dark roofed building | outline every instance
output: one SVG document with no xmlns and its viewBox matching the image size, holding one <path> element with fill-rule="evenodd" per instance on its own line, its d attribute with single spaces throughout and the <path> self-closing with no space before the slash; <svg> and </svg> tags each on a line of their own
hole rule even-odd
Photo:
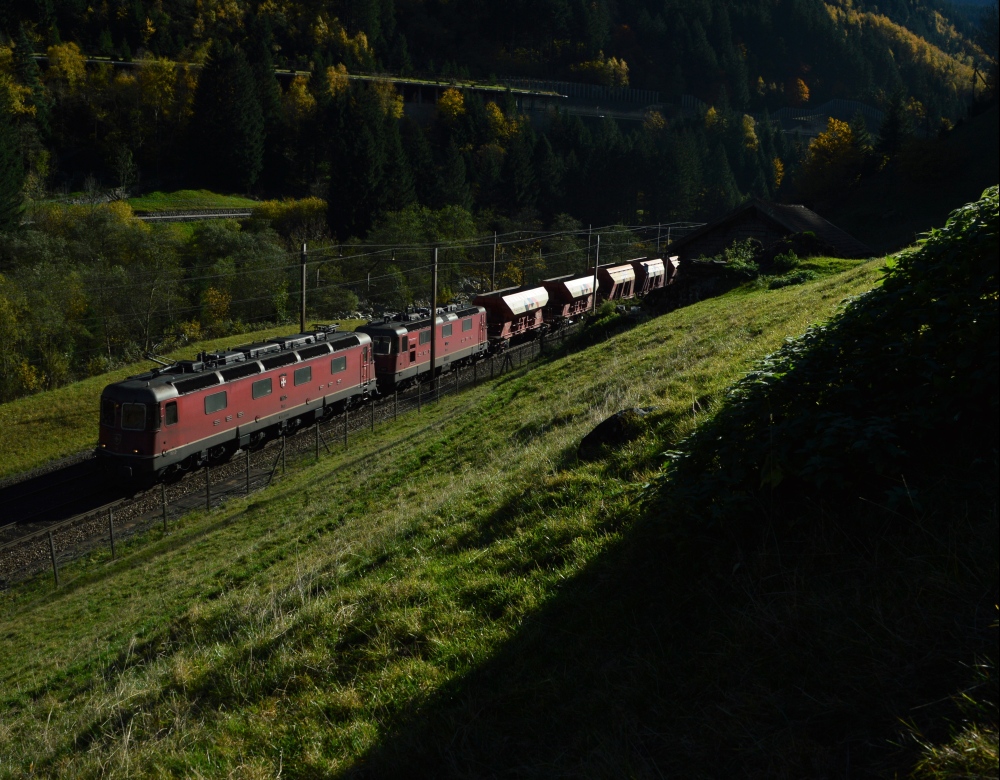
<svg viewBox="0 0 1000 780">
<path fill-rule="evenodd" d="M 681 262 L 716 256 L 737 241 L 753 238 L 766 247 L 787 236 L 798 233 L 811 232 L 836 256 L 846 258 L 865 258 L 875 254 L 869 247 L 804 206 L 778 204 L 758 199 L 753 199 L 721 219 L 717 220 L 670 244 L 669 254 L 680 258 Z"/>
</svg>

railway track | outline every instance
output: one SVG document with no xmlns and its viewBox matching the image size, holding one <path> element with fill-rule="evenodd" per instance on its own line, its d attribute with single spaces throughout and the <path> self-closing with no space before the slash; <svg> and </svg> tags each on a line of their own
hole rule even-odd
<svg viewBox="0 0 1000 780">
<path fill-rule="evenodd" d="M 434 392 L 425 384 L 374 401 L 272 441 L 256 452 L 238 451 L 228 463 L 186 474 L 181 480 L 130 495 L 104 478 L 94 458 L 72 459 L 61 469 L 40 473 L 0 489 L 0 587 L 7 587 L 50 567 L 58 579 L 59 565 L 102 548 L 112 547 L 161 523 L 167 529 L 170 521 L 192 511 L 214 507 L 226 501 L 267 487 L 279 473 L 283 473 L 289 460 L 298 460 L 309 454 L 319 457 L 334 447 L 349 447 L 352 438 L 445 396 L 506 373 L 536 358 L 548 343 L 561 342 L 576 329 L 571 326 L 541 341 L 532 341 L 475 364 L 441 375 Z"/>
</svg>

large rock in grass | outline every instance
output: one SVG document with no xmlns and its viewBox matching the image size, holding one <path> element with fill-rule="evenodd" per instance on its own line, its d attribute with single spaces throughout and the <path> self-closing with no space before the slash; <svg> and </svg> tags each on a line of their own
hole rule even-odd
<svg viewBox="0 0 1000 780">
<path fill-rule="evenodd" d="M 653 411 L 655 407 L 636 408 L 619 411 L 598 425 L 582 439 L 578 449 L 578 457 L 582 460 L 594 460 L 600 457 L 604 448 L 609 447 L 619 446 L 638 436 L 645 429 L 644 418 Z"/>
</svg>

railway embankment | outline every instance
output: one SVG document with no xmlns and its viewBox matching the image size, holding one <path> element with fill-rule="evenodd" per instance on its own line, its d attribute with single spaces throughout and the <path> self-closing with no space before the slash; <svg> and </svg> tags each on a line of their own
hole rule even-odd
<svg viewBox="0 0 1000 780">
<path fill-rule="evenodd" d="M 698 502 L 696 478 L 686 471 L 693 497 L 684 507 L 670 504 L 666 451 L 682 451 L 730 407 L 726 391 L 760 359 L 837 311 L 844 300 L 878 286 L 884 261 L 877 260 L 789 288 L 745 287 L 618 332 L 608 323 L 603 339 L 447 398 L 359 438 L 354 447 L 288 473 L 267 490 L 176 519 L 167 535 L 152 530 L 112 561 L 101 552 L 67 566 L 59 591 L 43 576 L 0 595 L 0 774 L 163 776 L 526 776 L 791 776 L 907 772 L 958 740 L 995 756 L 996 726 L 988 717 L 995 686 L 996 552 L 996 489 L 966 490 L 955 451 L 939 482 L 885 486 L 832 500 L 806 490 L 781 512 L 775 510 L 776 471 L 745 477 L 724 507 Z M 576 455 L 581 438 L 615 411 L 632 407 L 655 407 L 634 439 L 584 463 Z"/>
</svg>

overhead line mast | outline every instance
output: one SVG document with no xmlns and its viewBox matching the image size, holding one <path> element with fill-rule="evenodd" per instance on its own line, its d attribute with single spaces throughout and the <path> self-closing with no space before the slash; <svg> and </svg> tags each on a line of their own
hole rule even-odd
<svg viewBox="0 0 1000 780">
<path fill-rule="evenodd" d="M 435 389 L 436 379 L 436 353 L 437 333 L 436 326 L 438 294 L 438 248 L 435 246 L 432 276 L 431 315 L 431 329 L 430 352 L 431 388 L 432 394 Z"/>
</svg>

